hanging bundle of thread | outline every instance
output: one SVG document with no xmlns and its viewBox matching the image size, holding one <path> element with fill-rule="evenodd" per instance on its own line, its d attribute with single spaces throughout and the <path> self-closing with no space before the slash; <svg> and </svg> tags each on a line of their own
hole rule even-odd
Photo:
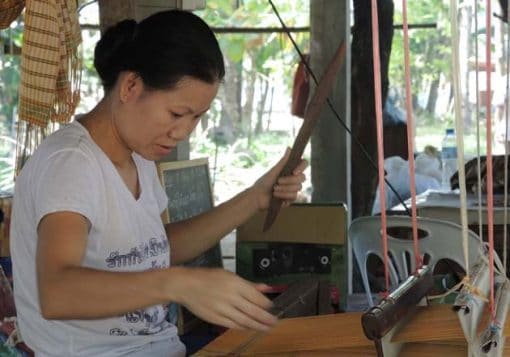
<svg viewBox="0 0 510 357">
<path fill-rule="evenodd" d="M 18 159 L 21 153 L 26 153 L 26 148 L 37 146 L 27 142 L 27 138 L 34 137 L 29 131 L 43 133 L 49 122 L 58 123 L 64 123 L 69 121 L 79 102 L 79 89 L 81 78 L 81 34 L 75 0 L 26 0 L 24 37 L 22 50 L 21 67 L 21 81 L 19 91 L 19 119 L 27 123 L 22 132 L 18 131 L 18 148 L 23 147 L 18 152 Z M 39 137 L 44 135 L 34 134 Z"/>
</svg>

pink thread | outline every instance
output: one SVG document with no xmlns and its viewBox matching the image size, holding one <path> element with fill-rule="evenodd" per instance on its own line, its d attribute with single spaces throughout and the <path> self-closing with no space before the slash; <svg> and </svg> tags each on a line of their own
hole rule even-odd
<svg viewBox="0 0 510 357">
<path fill-rule="evenodd" d="M 378 158 L 378 182 L 380 198 L 381 222 L 383 254 L 384 272 L 385 278 L 386 292 L 390 291 L 388 261 L 387 225 L 386 211 L 384 161 L 383 125 L 382 104 L 382 99 L 380 59 L 379 37 L 378 30 L 379 28 L 378 23 L 377 0 L 371 0 L 371 8 L 373 55 L 374 88 L 375 106 L 376 118 Z"/>
</svg>

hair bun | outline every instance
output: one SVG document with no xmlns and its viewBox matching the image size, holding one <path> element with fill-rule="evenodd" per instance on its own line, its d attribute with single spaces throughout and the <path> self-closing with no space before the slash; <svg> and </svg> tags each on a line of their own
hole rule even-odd
<svg viewBox="0 0 510 357">
<path fill-rule="evenodd" d="M 120 72 L 129 58 L 126 54 L 136 34 L 137 22 L 131 18 L 120 22 L 113 26 L 108 28 L 96 45 L 94 56 L 94 65 L 104 85 L 113 84 Z"/>
</svg>

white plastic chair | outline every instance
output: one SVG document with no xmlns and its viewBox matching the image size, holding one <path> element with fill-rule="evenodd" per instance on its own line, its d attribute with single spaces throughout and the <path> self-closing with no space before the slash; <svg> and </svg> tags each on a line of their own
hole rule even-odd
<svg viewBox="0 0 510 357">
<path fill-rule="evenodd" d="M 462 244 L 462 230 L 461 226 L 451 222 L 434 219 L 418 217 L 418 222 L 420 250 L 422 257 L 429 255 L 428 265 L 433 269 L 440 260 L 447 259 L 455 262 L 465 270 L 465 265 Z M 412 235 L 412 225 L 411 218 L 406 216 L 387 216 L 389 274 L 391 287 L 395 288 L 415 270 L 415 264 Z M 382 246 L 381 217 L 377 216 L 368 216 L 353 220 L 350 226 L 348 235 L 350 244 L 359 267 L 368 303 L 370 307 L 374 305 L 372 294 L 370 290 L 367 267 L 368 257 L 373 254 L 377 256 L 383 261 Z M 469 253 L 469 266 L 476 264 L 481 241 L 475 233 L 468 231 Z M 409 232 L 410 238 L 404 239 L 392 236 L 398 228 L 402 228 Z"/>
</svg>

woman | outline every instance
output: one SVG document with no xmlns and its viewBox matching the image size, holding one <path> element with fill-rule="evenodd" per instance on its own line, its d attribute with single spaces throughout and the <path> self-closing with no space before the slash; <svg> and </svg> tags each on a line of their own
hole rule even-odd
<svg viewBox="0 0 510 357">
<path fill-rule="evenodd" d="M 258 211 L 266 209 L 272 195 L 288 202 L 294 200 L 304 178 L 305 161 L 301 163 L 292 176 L 276 179 L 289 154 L 250 188 L 209 212 L 189 220 L 163 226 L 160 216 L 167 204 L 167 198 L 158 180 L 153 161 L 165 156 L 190 134 L 210 105 L 224 76 L 222 55 L 213 33 L 201 19 L 191 13 L 173 10 L 156 14 L 140 22 L 126 20 L 109 29 L 98 43 L 95 52 L 95 65 L 105 87 L 105 97 L 96 107 L 46 139 L 26 164 L 16 181 L 11 232 L 15 294 L 20 330 L 23 338 L 38 356 L 180 356 L 186 352 L 177 336 L 175 327 L 165 320 L 169 301 L 181 304 L 203 319 L 229 328 L 268 329 L 277 321 L 267 310 L 272 303 L 262 294 L 266 286 L 250 283 L 225 270 L 192 268 L 176 266 L 200 254 L 216 244 L 227 233 Z"/>
</svg>

